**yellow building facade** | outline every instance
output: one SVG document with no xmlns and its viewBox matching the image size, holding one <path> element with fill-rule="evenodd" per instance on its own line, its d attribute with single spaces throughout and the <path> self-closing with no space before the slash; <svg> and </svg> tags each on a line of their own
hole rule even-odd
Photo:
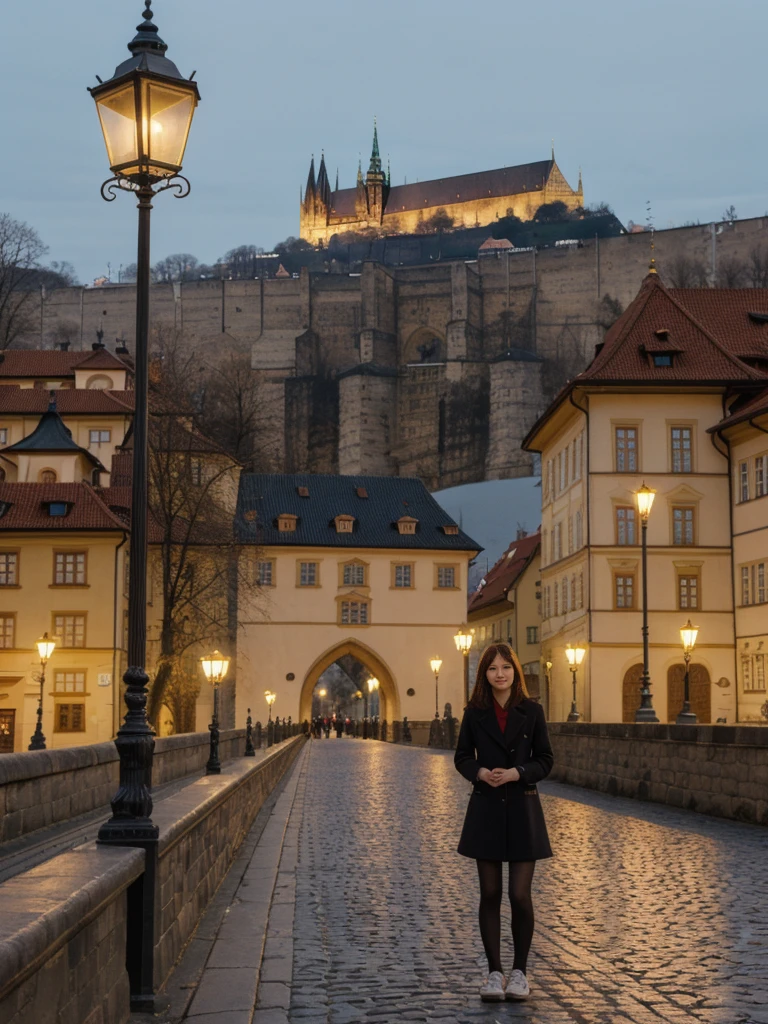
<svg viewBox="0 0 768 1024">
<path fill-rule="evenodd" d="M 746 720 L 736 660 L 737 611 L 734 606 L 733 563 L 737 541 L 731 527 L 732 454 L 711 436 L 729 410 L 760 392 L 768 381 L 768 346 L 749 320 L 749 311 L 768 299 L 754 290 L 732 306 L 730 320 L 722 317 L 722 300 L 713 289 L 706 298 L 666 289 L 652 272 L 635 300 L 611 329 L 590 366 L 567 385 L 527 437 L 526 449 L 542 453 L 542 655 L 552 663 L 551 718 L 564 721 L 572 705 L 572 676 L 564 653 L 568 644 L 586 646 L 587 654 L 577 673 L 577 709 L 585 721 L 632 721 L 639 706 L 642 669 L 642 530 L 635 497 L 643 483 L 657 492 L 647 524 L 649 665 L 654 707 L 660 722 L 673 721 L 682 707 L 684 666 L 679 630 L 689 618 L 700 627 L 690 673 L 692 704 L 700 722 Z M 751 528 L 765 518 L 765 510 L 755 509 Z"/>
<path fill-rule="evenodd" d="M 436 685 L 440 716 L 447 701 L 456 715 L 463 706 L 463 659 L 452 637 L 466 621 L 467 566 L 479 548 L 437 504 L 419 480 L 365 477 L 243 474 L 236 523 L 241 542 L 252 547 L 250 556 L 261 591 L 239 606 L 237 719 L 243 721 L 250 706 L 255 719 L 265 720 L 265 689 L 277 693 L 273 714 L 298 720 L 310 719 L 312 694 L 324 670 L 349 654 L 380 683 L 381 719 L 428 723 L 435 715 L 435 679 L 429 664 L 434 656 L 443 660 Z"/>
</svg>

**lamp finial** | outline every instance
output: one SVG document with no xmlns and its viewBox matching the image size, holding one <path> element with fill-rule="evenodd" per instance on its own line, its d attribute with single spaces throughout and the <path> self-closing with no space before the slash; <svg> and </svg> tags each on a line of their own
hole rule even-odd
<svg viewBox="0 0 768 1024">
<path fill-rule="evenodd" d="M 137 28 L 137 34 L 127 48 L 134 54 L 144 52 L 165 54 L 168 48 L 164 41 L 159 36 L 157 27 L 153 21 L 153 12 L 151 8 L 152 0 L 145 0 L 145 9 L 142 15 L 143 21 Z"/>
</svg>

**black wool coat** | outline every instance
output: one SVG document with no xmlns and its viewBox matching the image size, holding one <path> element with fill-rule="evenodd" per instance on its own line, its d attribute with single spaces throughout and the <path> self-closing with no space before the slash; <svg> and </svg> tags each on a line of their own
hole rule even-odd
<svg viewBox="0 0 768 1024">
<path fill-rule="evenodd" d="M 460 854 L 471 858 L 501 861 L 527 861 L 552 857 L 552 852 L 536 784 L 550 773 L 554 760 L 542 707 L 535 701 L 525 699 L 509 710 L 506 732 L 502 734 L 494 709 L 466 708 L 461 725 L 454 761 L 457 769 L 473 786 L 458 848 Z M 520 781 L 494 787 L 477 779 L 479 769 L 520 767 L 524 769 Z"/>
</svg>

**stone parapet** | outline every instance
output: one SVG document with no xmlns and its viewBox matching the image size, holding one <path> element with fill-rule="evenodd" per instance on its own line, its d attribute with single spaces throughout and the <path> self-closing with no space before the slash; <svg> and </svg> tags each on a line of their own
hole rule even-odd
<svg viewBox="0 0 768 1024">
<path fill-rule="evenodd" d="M 126 889 L 144 872 L 144 852 L 136 849 L 104 848 L 89 843 L 59 856 L 3 883 L 0 892 L 3 911 L 0 929 L 0 1020 L 8 1024 L 123 1024 L 129 1016 L 129 981 L 126 969 L 126 944 L 127 922 Z"/>
<path fill-rule="evenodd" d="M 716 725 L 684 726 L 657 724 L 548 723 L 555 756 L 555 764 L 550 779 L 616 795 L 657 802 L 736 820 L 768 825 L 768 727 Z"/>
<path fill-rule="evenodd" d="M 117 788 L 119 775 L 119 761 L 115 745 L 110 742 L 54 750 L 36 751 L 0 755 L 0 843 L 23 836 L 46 826 L 67 820 L 108 805 Z M 204 768 L 209 755 L 209 733 L 191 733 L 156 739 L 153 766 L 153 785 L 157 786 L 186 776 Z M 245 745 L 245 729 L 221 730 L 219 748 L 221 761 L 241 756 Z"/>
</svg>

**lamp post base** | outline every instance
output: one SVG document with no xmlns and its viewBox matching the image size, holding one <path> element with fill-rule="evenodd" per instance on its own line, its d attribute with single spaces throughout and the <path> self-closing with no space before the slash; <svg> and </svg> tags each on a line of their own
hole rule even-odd
<svg viewBox="0 0 768 1024">
<path fill-rule="evenodd" d="M 635 723 L 658 723 L 659 720 L 655 713 L 655 710 L 651 707 L 639 707 L 635 713 Z"/>
<path fill-rule="evenodd" d="M 577 722 L 581 720 L 581 715 L 576 709 L 575 705 L 573 705 L 569 714 L 567 718 L 567 722 Z"/>
<path fill-rule="evenodd" d="M 28 747 L 28 751 L 42 750 L 46 750 L 46 740 L 41 728 L 39 721 L 31 738 L 31 741 Z"/>
<path fill-rule="evenodd" d="M 676 717 L 675 724 L 680 725 L 694 725 L 698 724 L 697 715 L 690 710 L 690 706 L 687 701 Z"/>
<path fill-rule="evenodd" d="M 428 747 L 443 748 L 442 723 L 437 715 L 432 721 L 430 727 L 430 731 L 428 743 Z"/>
</svg>

